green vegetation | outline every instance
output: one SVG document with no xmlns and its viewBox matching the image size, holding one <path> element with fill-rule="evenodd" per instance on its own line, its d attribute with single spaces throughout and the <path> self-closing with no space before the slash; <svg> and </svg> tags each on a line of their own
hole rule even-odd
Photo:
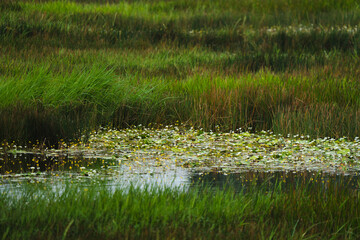
<svg viewBox="0 0 360 240">
<path fill-rule="evenodd" d="M 322 239 L 358 239 L 360 235 L 359 222 L 360 207 L 359 193 L 345 188 L 340 188 L 335 184 L 324 186 L 307 184 L 295 185 L 284 191 L 279 183 L 275 189 L 268 189 L 265 184 L 259 188 L 251 188 L 243 193 L 237 193 L 231 187 L 220 190 L 195 187 L 188 190 L 146 187 L 142 189 L 134 187 L 119 189 L 112 191 L 101 185 L 82 186 L 69 184 L 63 191 L 54 191 L 52 187 L 46 184 L 23 187 L 23 191 L 15 197 L 10 190 L 0 193 L 0 232 L 3 239 L 147 239 L 159 238 L 164 239 L 211 239 L 215 238 L 236 239 L 242 238 L 253 239 L 307 239 L 311 238 Z"/>
<path fill-rule="evenodd" d="M 156 129 L 141 127 L 118 130 L 103 130 L 89 133 L 87 142 L 78 142 L 70 146 L 63 142 L 60 149 L 25 149 L 20 146 L 4 146 L 0 147 L 0 184 L 0 238 L 7 239 L 151 239 L 157 238 L 196 239 L 214 238 L 239 239 L 309 239 L 356 239 L 360 238 L 359 165 L 360 142 L 358 138 L 353 141 L 342 139 L 309 139 L 305 135 L 287 139 L 267 132 L 253 134 L 246 132 L 235 133 L 207 132 L 200 129 L 187 129 L 183 126 L 177 125 Z M 174 177 L 173 183 L 171 178 L 161 178 L 168 174 Z M 229 182 L 221 181 L 230 176 Z"/>
<path fill-rule="evenodd" d="M 96 170 L 96 175 L 112 177 L 125 175 L 150 174 L 162 172 L 172 172 L 176 174 L 177 170 L 185 171 L 189 170 L 211 172 L 234 173 L 253 170 L 264 171 L 307 171 L 353 175 L 358 175 L 360 168 L 360 138 L 351 141 L 345 138 L 337 139 L 330 138 L 316 139 L 311 139 L 307 136 L 281 137 L 264 131 L 256 134 L 245 132 L 236 133 L 208 132 L 201 130 L 187 129 L 182 125 L 177 126 L 164 126 L 160 129 L 156 129 L 141 127 L 118 130 L 111 130 L 103 129 L 97 132 L 91 132 L 85 141 L 69 145 L 63 142 L 61 144 L 61 149 L 45 149 L 39 150 L 37 145 L 32 149 L 25 149 L 20 146 L 14 146 L 0 147 L 0 173 L 4 179 L 0 179 L 0 184 L 21 178 L 27 173 L 43 171 L 46 175 L 61 175 L 60 172 L 65 172 L 65 177 L 69 171 L 74 176 L 82 176 Z"/>
<path fill-rule="evenodd" d="M 7 1 L 0 2 L 0 138 L 25 142 L 37 140 L 55 143 L 61 138 L 72 139 L 80 135 L 82 131 L 96 128 L 101 125 L 119 128 L 140 124 L 172 124 L 179 121 L 198 128 L 213 129 L 218 125 L 224 131 L 251 127 L 254 131 L 269 130 L 282 134 L 299 133 L 316 137 L 330 136 L 337 137 L 347 136 L 353 138 L 360 135 L 359 119 L 360 115 L 359 52 L 360 32 L 359 28 L 360 10 L 358 1 L 303 1 L 299 0 L 239 1 L 144 1 L 29 1 Z"/>
<path fill-rule="evenodd" d="M 0 238 L 5 239 L 145 239 L 199 239 L 203 238 L 278 239 L 360 239 L 360 207 L 357 177 L 359 167 L 360 105 L 360 2 L 356 0 L 200 0 L 0 0 L 0 186 Z M 191 181 L 190 170 L 201 171 L 201 177 L 209 179 L 217 172 L 226 174 L 257 170 L 315 171 L 348 174 L 355 177 L 348 188 L 336 177 L 333 183 L 326 176 L 286 185 L 287 175 L 274 187 L 252 185 L 240 193 L 231 187 L 220 189 L 188 185 L 184 188 L 125 187 L 134 175 L 158 177 L 159 172 L 172 174 L 179 170 Z M 89 180 L 110 181 L 120 176 L 125 188 L 108 188 L 103 185 L 89 184 Z M 62 188 L 64 181 L 75 182 Z"/>
</svg>

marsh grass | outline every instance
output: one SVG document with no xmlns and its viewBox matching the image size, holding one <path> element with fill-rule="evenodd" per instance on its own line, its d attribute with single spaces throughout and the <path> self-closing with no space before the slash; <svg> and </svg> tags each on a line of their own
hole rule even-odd
<svg viewBox="0 0 360 240">
<path fill-rule="evenodd" d="M 40 68 L 18 78 L 10 76 L 0 84 L 1 98 L 1 136 L 5 139 L 47 140 L 52 144 L 58 139 L 80 136 L 82 130 L 89 130 L 101 125 L 121 128 L 141 124 L 146 125 L 150 123 L 161 124 L 171 124 L 177 121 L 200 128 L 213 129 L 218 125 L 225 131 L 251 127 L 255 131 L 270 129 L 282 134 L 301 133 L 316 137 L 330 136 L 339 137 L 345 136 L 354 137 L 359 135 L 359 91 L 354 82 L 344 78 L 333 78 L 323 79 L 301 76 L 290 77 L 283 74 L 275 74 L 267 71 L 239 76 L 231 76 L 193 75 L 181 80 L 171 80 L 155 77 L 149 79 L 132 75 L 119 77 L 112 68 L 97 66 L 74 71 L 69 74 L 54 74 L 46 68 Z"/>
<path fill-rule="evenodd" d="M 250 127 L 255 130 L 271 129 L 279 133 L 305 133 L 313 136 L 352 137 L 359 136 L 359 29 L 360 10 L 357 1 L 350 0 L 338 2 L 320 1 L 313 2 L 292 0 L 268 1 L 171 1 L 7 1 L 0 2 L 0 139 L 23 141 L 45 140 L 52 144 L 61 138 L 74 139 L 84 131 L 103 125 L 114 127 L 126 127 L 139 124 L 172 124 L 177 121 L 205 129 L 212 129 L 218 125 L 225 131 Z"/>
<path fill-rule="evenodd" d="M 124 189 L 110 190 L 101 184 L 95 184 L 83 186 L 76 184 L 69 184 L 61 191 L 55 191 L 46 184 L 22 186 L 20 191 L 14 196 L 10 191 L 5 191 L 0 195 L 1 211 L 0 231 L 4 239 L 42 239 L 46 238 L 89 239 L 96 239 L 101 238 L 112 239 L 125 238 L 129 239 L 166 238 L 194 238 L 205 239 L 222 238 L 231 239 L 235 238 L 266 239 L 271 237 L 279 239 L 338 238 L 357 239 L 359 235 L 359 199 L 358 192 L 347 188 L 341 188 L 335 184 L 330 184 L 325 188 L 320 185 L 305 183 L 294 185 L 284 190 L 281 183 L 276 184 L 275 188 L 268 189 L 265 182 L 263 186 L 250 185 L 250 191 L 242 192 L 237 192 L 229 186 L 221 190 L 208 187 L 195 187 L 185 191 L 178 189 L 146 187 L 142 189 L 135 187 Z"/>
</svg>

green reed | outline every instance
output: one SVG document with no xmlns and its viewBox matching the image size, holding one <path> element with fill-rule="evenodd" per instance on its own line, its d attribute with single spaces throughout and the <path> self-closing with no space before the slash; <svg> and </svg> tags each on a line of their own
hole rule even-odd
<svg viewBox="0 0 360 240">
<path fill-rule="evenodd" d="M 112 191 L 101 185 L 92 184 L 84 186 L 73 184 L 66 185 L 63 191 L 56 191 L 46 184 L 21 186 L 15 193 L 8 189 L 0 194 L 1 210 L 0 232 L 3 239 L 42 239 L 46 238 L 57 239 L 92 239 L 105 238 L 110 239 L 127 238 L 131 239 L 142 238 L 198 238 L 203 239 L 222 238 L 231 239 L 235 238 L 266 239 L 270 238 L 285 239 L 334 238 L 358 239 L 359 235 L 359 197 L 357 191 L 331 184 L 327 187 L 305 183 L 292 185 L 286 189 L 279 183 L 272 189 L 267 188 L 265 182 L 262 186 L 250 185 L 248 191 L 242 192 L 235 191 L 231 186 L 221 190 L 208 187 L 193 187 L 188 190 L 175 189 L 146 186 L 142 189 L 138 187 L 122 188 Z"/>
<path fill-rule="evenodd" d="M 213 129 L 218 125 L 224 131 L 250 127 L 255 130 L 272 129 L 279 133 L 305 133 L 315 137 L 324 136 L 340 137 L 345 136 L 354 137 L 359 135 L 359 98 L 359 91 L 354 80 L 343 78 L 325 78 L 321 80 L 316 78 L 264 72 L 239 76 L 215 76 L 203 74 L 197 74 L 181 80 L 172 80 L 159 77 L 148 78 L 134 75 L 117 76 L 114 69 L 98 66 L 94 66 L 63 74 L 54 74 L 46 68 L 37 69 L 20 78 L 9 76 L 0 85 L 2 114 L 0 118 L 3 127 L 1 133 L 3 138 L 36 139 L 66 138 L 73 136 L 81 130 L 95 128 L 100 125 L 109 125 L 113 127 L 126 127 L 139 124 L 159 123 L 170 124 L 178 121 L 207 129 Z"/>
<path fill-rule="evenodd" d="M 210 129 L 218 125 L 225 131 L 250 127 L 256 130 L 271 129 L 279 133 L 306 133 L 312 136 L 354 137 L 359 135 L 359 94 L 358 79 L 360 75 L 358 68 L 360 10 L 356 1 L 320 1 L 314 2 L 294 0 L 268 1 L 195 1 L 108 1 L 25 1 L 5 1 L 0 4 L 0 138 L 11 140 L 47 140 L 52 142 L 62 138 L 73 138 L 80 135 L 82 131 L 104 125 L 115 127 L 125 127 L 138 124 L 158 123 L 170 124 L 178 121 L 199 127 Z"/>
</svg>

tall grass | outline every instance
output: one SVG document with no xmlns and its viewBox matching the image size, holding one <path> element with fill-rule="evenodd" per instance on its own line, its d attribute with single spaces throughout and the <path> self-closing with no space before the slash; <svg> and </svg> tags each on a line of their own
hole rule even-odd
<svg viewBox="0 0 360 240">
<path fill-rule="evenodd" d="M 260 239 L 274 238 L 278 239 L 337 238 L 357 239 L 359 235 L 359 197 L 357 192 L 346 188 L 340 188 L 335 185 L 329 185 L 326 189 L 318 185 L 311 186 L 306 184 L 301 186 L 295 186 L 283 191 L 280 183 L 272 190 L 267 189 L 265 185 L 259 188 L 254 188 L 244 193 L 236 193 L 231 187 L 220 190 L 205 188 L 199 189 L 195 187 L 187 191 L 176 189 L 165 189 L 145 187 L 145 189 L 133 187 L 129 189 L 111 191 L 103 186 L 89 186 L 69 185 L 62 191 L 54 191 L 50 186 L 46 185 L 23 186 L 16 196 L 9 192 L 4 192 L 0 195 L 1 209 L 0 233 L 4 239 L 42 239 L 46 238 L 89 239 L 96 239 L 103 238 L 110 239 L 127 238 L 131 239 L 160 238 L 193 238 L 206 239 L 221 238 L 232 239 L 237 238 Z"/>
<path fill-rule="evenodd" d="M 301 51 L 315 53 L 324 51 L 337 50 L 348 52 L 358 51 L 359 31 L 357 25 L 353 23 L 338 23 L 333 30 L 327 25 L 318 24 L 314 26 L 308 24 L 304 27 L 298 24 L 288 23 L 294 28 L 292 32 L 285 28 L 272 32 L 268 30 L 269 26 L 254 28 L 253 25 L 248 26 L 239 24 L 235 18 L 227 24 L 223 24 L 223 20 L 219 18 L 218 23 L 213 23 L 213 17 L 206 19 L 191 18 L 186 20 L 179 18 L 167 20 L 149 20 L 143 17 L 118 15 L 114 13 L 110 14 L 94 13 L 79 13 L 71 15 L 52 15 L 41 12 L 34 12 L 22 14 L 17 12 L 5 12 L 0 19 L 0 42 L 13 45 L 19 48 L 33 46 L 41 47 L 45 45 L 51 47 L 63 46 L 71 49 L 102 48 L 130 48 L 137 49 L 168 45 L 174 47 L 190 47 L 199 46 L 218 51 L 249 51 L 254 54 L 263 52 L 270 53 L 277 50 L 293 53 Z"/>
<path fill-rule="evenodd" d="M 37 139 L 51 141 L 61 138 L 75 138 L 83 130 L 94 128 L 100 125 L 110 125 L 114 127 L 124 127 L 137 124 L 182 122 L 209 129 L 219 124 L 223 130 L 251 127 L 255 130 L 271 129 L 279 133 L 306 133 L 313 136 L 355 137 L 359 135 L 359 36 L 358 21 L 360 17 L 359 2 L 351 0 L 338 2 L 321 0 L 316 2 L 295 0 L 267 1 L 124 1 L 6 1 L 0 2 L 0 139 L 29 141 Z"/>
<path fill-rule="evenodd" d="M 2 113 L 0 119 L 2 127 L 1 136 L 5 138 L 46 139 L 50 141 L 61 138 L 73 137 L 82 130 L 95 128 L 100 125 L 110 125 L 114 127 L 126 127 L 139 124 L 160 123 L 170 124 L 178 121 L 207 129 L 214 129 L 218 124 L 223 131 L 250 127 L 255 130 L 272 129 L 279 133 L 305 133 L 313 137 L 326 136 L 340 137 L 345 136 L 354 137 L 359 135 L 359 89 L 354 82 L 345 78 L 331 79 L 320 79 L 300 76 L 294 77 L 266 72 L 233 77 L 217 75 L 194 75 L 178 81 L 164 79 L 160 77 L 146 78 L 134 75 L 118 77 L 112 69 L 96 66 L 67 74 L 54 74 L 46 68 L 40 68 L 23 75 L 21 79 L 9 77 L 0 84 Z"/>
</svg>

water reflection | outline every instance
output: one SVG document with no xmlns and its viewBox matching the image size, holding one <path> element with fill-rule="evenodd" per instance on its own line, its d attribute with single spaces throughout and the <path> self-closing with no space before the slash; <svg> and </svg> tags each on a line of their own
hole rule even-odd
<svg viewBox="0 0 360 240">
<path fill-rule="evenodd" d="M 280 184 L 283 190 L 298 188 L 305 186 L 308 188 L 315 187 L 318 189 L 341 188 L 346 188 L 355 190 L 359 189 L 360 179 L 359 174 L 348 175 L 324 172 L 306 171 L 292 172 L 294 171 L 271 171 L 263 172 L 265 171 L 250 170 L 252 171 L 247 171 L 229 174 L 221 172 L 197 172 L 192 175 L 191 180 L 192 186 L 204 186 L 218 189 L 222 189 L 231 187 L 237 191 L 246 191 L 252 187 L 257 186 L 261 186 L 271 190 Z"/>
<path fill-rule="evenodd" d="M 130 161 L 123 163 L 114 158 L 85 158 L 84 156 L 50 155 L 31 153 L 24 153 L 12 154 L 9 153 L 0 155 L 0 189 L 17 188 L 24 183 L 49 183 L 54 186 L 59 186 L 55 189 L 61 189 L 62 184 L 75 183 L 85 187 L 90 185 L 93 181 L 105 181 L 107 186 L 111 189 L 133 186 L 142 188 L 155 186 L 188 189 L 186 188 L 193 187 L 206 186 L 207 188 L 222 189 L 226 187 L 231 187 L 238 191 L 246 191 L 252 187 L 265 186 L 270 190 L 280 183 L 284 191 L 291 188 L 305 186 L 309 187 L 314 186 L 325 190 L 334 187 L 345 188 L 355 190 L 359 188 L 360 179 L 358 172 L 353 172 L 337 174 L 336 172 L 308 171 L 290 171 L 286 170 L 266 171 L 258 169 L 243 169 L 239 168 L 231 173 L 218 170 L 211 168 L 203 169 L 194 167 L 186 168 L 177 165 L 172 161 L 163 162 L 160 164 L 153 162 Z"/>
</svg>

